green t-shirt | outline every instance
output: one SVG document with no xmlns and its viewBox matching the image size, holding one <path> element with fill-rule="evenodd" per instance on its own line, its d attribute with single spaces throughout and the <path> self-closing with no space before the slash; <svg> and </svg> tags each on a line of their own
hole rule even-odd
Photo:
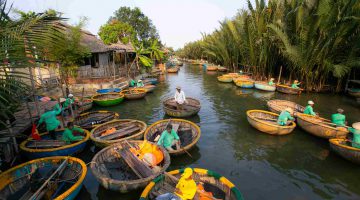
<svg viewBox="0 0 360 200">
<path fill-rule="evenodd" d="M 178 140 L 180 139 L 177 133 L 173 130 L 172 129 L 170 134 L 169 134 L 166 129 L 165 131 L 163 131 L 159 140 L 157 144 L 157 145 L 165 147 L 165 148 L 170 147 L 171 147 L 174 140 Z"/>
<path fill-rule="evenodd" d="M 74 141 L 78 141 L 83 139 L 85 137 L 81 136 L 75 136 L 73 135 L 73 131 L 75 131 L 83 133 L 85 131 L 82 129 L 77 127 L 73 127 L 73 129 L 66 128 L 64 131 L 62 136 L 62 140 L 66 142 L 68 144 L 69 144 Z"/>
<path fill-rule="evenodd" d="M 64 103 L 63 106 L 65 108 L 70 107 L 68 106 L 74 103 L 74 99 L 72 98 L 67 98 Z"/>
<path fill-rule="evenodd" d="M 313 107 L 309 105 L 307 106 L 306 107 L 304 111 L 304 114 L 313 115 L 311 116 L 316 116 L 316 114 L 313 110 Z"/>
<path fill-rule="evenodd" d="M 44 122 L 45 122 L 47 131 L 51 131 L 56 129 L 60 124 L 60 121 L 55 117 L 62 112 L 61 111 L 59 104 L 56 104 L 54 110 L 45 112 L 46 113 L 42 114 L 38 123 L 39 125 Z"/>
<path fill-rule="evenodd" d="M 345 126 L 345 123 L 346 119 L 345 115 L 338 113 L 334 114 L 332 114 L 331 119 L 332 123 L 333 123 L 339 126 Z"/>
<path fill-rule="evenodd" d="M 268 84 L 269 85 L 271 86 L 275 84 L 274 83 L 273 81 L 269 81 Z"/>
<path fill-rule="evenodd" d="M 138 82 L 137 85 L 137 87 L 144 87 L 144 84 L 142 82 Z"/>
<path fill-rule="evenodd" d="M 288 111 L 282 111 L 279 116 L 277 123 L 280 125 L 284 126 L 286 125 L 288 120 L 294 120 L 294 119 Z"/>
<path fill-rule="evenodd" d="M 132 79 L 130 82 L 130 87 L 134 87 L 135 85 L 135 81 Z"/>
<path fill-rule="evenodd" d="M 293 83 L 291 86 L 291 88 L 298 89 L 300 88 L 298 86 L 301 84 L 299 83 Z"/>
</svg>

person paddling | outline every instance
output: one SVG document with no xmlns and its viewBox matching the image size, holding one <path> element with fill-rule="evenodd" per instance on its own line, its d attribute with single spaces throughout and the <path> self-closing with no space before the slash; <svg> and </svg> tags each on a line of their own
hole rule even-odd
<svg viewBox="0 0 360 200">
<path fill-rule="evenodd" d="M 176 148 L 175 150 L 179 149 L 180 149 L 180 139 L 177 133 L 172 129 L 172 125 L 170 124 L 168 124 L 166 128 L 167 129 L 163 131 L 158 142 L 157 141 L 157 145 L 162 146 L 168 150 L 169 151 L 174 151 L 174 150 L 172 147 L 173 146 L 174 146 L 175 144 Z"/>
<path fill-rule="evenodd" d="M 348 128 L 348 129 L 352 134 L 353 135 L 352 140 L 352 147 L 359 148 L 360 148 L 360 122 L 357 122 L 352 124 L 352 127 Z"/>
<path fill-rule="evenodd" d="M 135 86 L 140 87 L 144 87 L 144 85 L 142 81 L 143 80 L 138 80 L 137 85 Z"/>
<path fill-rule="evenodd" d="M 73 142 L 82 140 L 85 137 L 83 136 L 75 136 L 73 135 L 73 131 L 80 132 L 80 133 L 84 133 L 84 130 L 80 128 L 74 126 L 73 122 L 69 122 L 67 123 L 67 127 L 64 131 L 62 136 L 62 140 L 69 144 Z"/>
<path fill-rule="evenodd" d="M 72 109 L 74 112 L 75 108 L 74 103 L 75 103 L 73 94 L 69 94 L 64 103 L 63 104 L 64 113 L 66 111 L 69 113 L 67 114 L 71 114 L 71 110 L 70 106 L 72 106 Z"/>
<path fill-rule="evenodd" d="M 294 119 L 291 115 L 293 114 L 293 109 L 289 108 L 287 108 L 281 112 L 278 118 L 277 123 L 282 126 L 286 126 L 290 124 Z"/>
<path fill-rule="evenodd" d="M 346 126 L 346 119 L 345 115 L 343 115 L 344 110 L 340 108 L 339 109 L 338 107 L 337 112 L 338 113 L 332 114 L 331 118 L 331 122 L 337 125 L 338 126 Z"/>
<path fill-rule="evenodd" d="M 299 89 L 299 85 L 302 83 L 298 82 L 298 80 L 295 80 L 291 86 L 291 88 L 298 89 Z"/>
<path fill-rule="evenodd" d="M 56 138 L 55 130 L 60 126 L 60 121 L 55 117 L 60 114 L 62 110 L 61 111 L 60 106 L 61 105 L 57 104 L 53 107 L 55 108 L 46 108 L 44 113 L 41 115 L 40 119 L 36 128 L 44 122 L 45 122 L 47 132 L 50 134 L 51 138 L 55 140 Z"/>
<path fill-rule="evenodd" d="M 180 86 L 178 86 L 177 85 L 175 94 L 174 98 L 177 105 L 177 109 L 179 110 L 183 109 L 183 105 L 186 104 L 187 100 L 186 102 L 186 97 L 184 92 L 182 91 Z"/>
<path fill-rule="evenodd" d="M 274 82 L 275 79 L 274 78 L 270 78 L 269 83 L 268 81 L 268 85 L 273 86 L 274 84 L 273 80 Z"/>
<path fill-rule="evenodd" d="M 305 109 L 303 113 L 309 115 L 316 116 L 316 114 L 313 110 L 314 103 L 311 99 L 309 102 L 308 100 L 308 104 Z"/>
</svg>

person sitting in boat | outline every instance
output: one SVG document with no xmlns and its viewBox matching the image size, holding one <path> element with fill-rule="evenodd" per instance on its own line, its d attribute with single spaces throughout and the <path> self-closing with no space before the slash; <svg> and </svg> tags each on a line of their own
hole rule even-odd
<svg viewBox="0 0 360 200">
<path fill-rule="evenodd" d="M 190 168 L 186 168 L 180 178 L 176 186 L 174 193 L 168 193 L 160 195 L 155 199 L 158 200 L 192 200 L 196 194 L 197 188 L 196 182 L 194 181 L 192 176 L 194 171 Z"/>
<path fill-rule="evenodd" d="M 273 84 L 274 86 L 274 82 L 272 82 L 276 79 L 273 78 L 272 77 L 268 83 L 268 85 L 272 86 Z"/>
<path fill-rule="evenodd" d="M 291 88 L 298 89 L 299 89 L 299 85 L 302 83 L 298 82 L 298 80 L 295 80 L 291 86 Z"/>
<path fill-rule="evenodd" d="M 176 145 L 176 149 L 174 150 L 180 149 L 180 139 L 177 133 L 172 129 L 172 125 L 170 124 L 168 124 L 166 128 L 161 134 L 160 138 L 157 143 L 157 145 L 162 146 L 168 150 L 169 151 L 174 151 L 173 147 L 172 146 Z"/>
<path fill-rule="evenodd" d="M 75 103 L 73 94 L 69 94 L 64 103 L 63 102 L 63 106 L 64 112 L 69 112 L 67 113 L 71 114 L 71 106 L 73 111 L 75 110 Z"/>
<path fill-rule="evenodd" d="M 360 148 L 360 122 L 357 122 L 352 124 L 352 127 L 348 128 L 348 129 L 352 135 L 352 147 L 359 148 Z"/>
<path fill-rule="evenodd" d="M 303 113 L 309 115 L 316 116 L 316 114 L 313 110 L 314 103 L 311 99 L 309 102 L 308 100 L 308 104 L 305 108 Z"/>
<path fill-rule="evenodd" d="M 130 87 L 134 87 L 136 83 L 134 79 L 131 79 L 129 85 Z"/>
<path fill-rule="evenodd" d="M 41 115 L 40 119 L 36 128 L 38 128 L 38 126 L 44 122 L 45 122 L 47 132 L 50 134 L 51 138 L 55 140 L 56 138 L 55 129 L 57 129 L 60 125 L 60 121 L 55 117 L 61 113 L 60 105 L 58 104 L 57 104 L 53 107 L 55 108 L 45 108 L 45 112 Z"/>
<path fill-rule="evenodd" d="M 286 126 L 290 124 L 294 119 L 291 115 L 293 114 L 293 109 L 291 108 L 287 108 L 281 112 L 278 118 L 277 123 L 282 126 Z"/>
<path fill-rule="evenodd" d="M 62 140 L 69 144 L 73 142 L 82 140 L 85 137 L 83 136 L 75 136 L 73 135 L 73 131 L 80 132 L 80 133 L 84 133 L 84 130 L 80 128 L 74 126 L 73 122 L 69 122 L 67 123 L 67 127 L 64 131 L 62 136 Z"/>
<path fill-rule="evenodd" d="M 337 125 L 338 126 L 345 126 L 346 124 L 346 119 L 345 115 L 343 115 L 344 110 L 340 108 L 339 109 L 338 107 L 337 112 L 338 113 L 332 114 L 331 118 L 331 122 Z"/>
<path fill-rule="evenodd" d="M 143 80 L 138 80 L 136 87 L 144 87 L 144 85 L 142 81 Z"/>
<path fill-rule="evenodd" d="M 177 86 L 176 89 L 175 96 L 174 96 L 176 104 L 177 104 L 177 109 L 179 110 L 183 109 L 183 105 L 187 103 L 185 93 L 182 91 L 180 86 Z"/>
</svg>

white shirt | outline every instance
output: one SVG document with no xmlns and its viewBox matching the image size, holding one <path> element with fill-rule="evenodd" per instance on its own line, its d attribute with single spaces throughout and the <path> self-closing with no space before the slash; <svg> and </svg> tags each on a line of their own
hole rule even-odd
<svg viewBox="0 0 360 200">
<path fill-rule="evenodd" d="M 181 90 L 180 92 L 176 91 L 175 93 L 175 97 L 174 97 L 176 102 L 180 104 L 183 104 L 186 100 L 185 93 Z"/>
</svg>

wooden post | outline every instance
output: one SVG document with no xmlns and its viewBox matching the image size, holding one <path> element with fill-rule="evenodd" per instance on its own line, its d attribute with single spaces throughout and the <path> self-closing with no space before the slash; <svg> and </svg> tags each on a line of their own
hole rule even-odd
<svg viewBox="0 0 360 200">
<path fill-rule="evenodd" d="M 124 52 L 125 58 L 125 70 L 126 68 L 125 72 L 126 74 L 124 75 L 127 75 L 128 70 L 127 67 L 127 55 L 126 48 Z"/>
<path fill-rule="evenodd" d="M 35 91 L 35 86 L 34 79 L 32 71 L 32 69 L 33 68 L 29 67 L 29 73 L 31 82 L 32 90 L 31 94 L 32 94 L 35 105 L 37 112 L 38 117 L 40 117 L 41 114 L 40 111 L 37 99 L 36 99 L 34 91 Z"/>
<path fill-rule="evenodd" d="M 13 135 L 13 132 L 10 121 L 8 119 L 6 122 L 8 127 L 7 127 L 10 134 L 12 138 L 15 151 L 16 153 L 20 152 L 18 150 L 18 147 L 15 135 Z"/>
<path fill-rule="evenodd" d="M 112 51 L 112 55 L 113 61 L 112 63 L 114 72 L 114 81 L 116 78 L 116 72 L 114 58 L 114 51 Z"/>
<path fill-rule="evenodd" d="M 27 100 L 26 101 L 26 105 L 29 113 L 30 119 L 32 124 L 34 124 L 34 119 L 33 121 L 32 114 L 30 108 L 30 107 Z"/>
<path fill-rule="evenodd" d="M 281 83 L 280 82 L 282 71 L 282 67 L 281 65 L 279 74 L 277 84 Z"/>
</svg>

